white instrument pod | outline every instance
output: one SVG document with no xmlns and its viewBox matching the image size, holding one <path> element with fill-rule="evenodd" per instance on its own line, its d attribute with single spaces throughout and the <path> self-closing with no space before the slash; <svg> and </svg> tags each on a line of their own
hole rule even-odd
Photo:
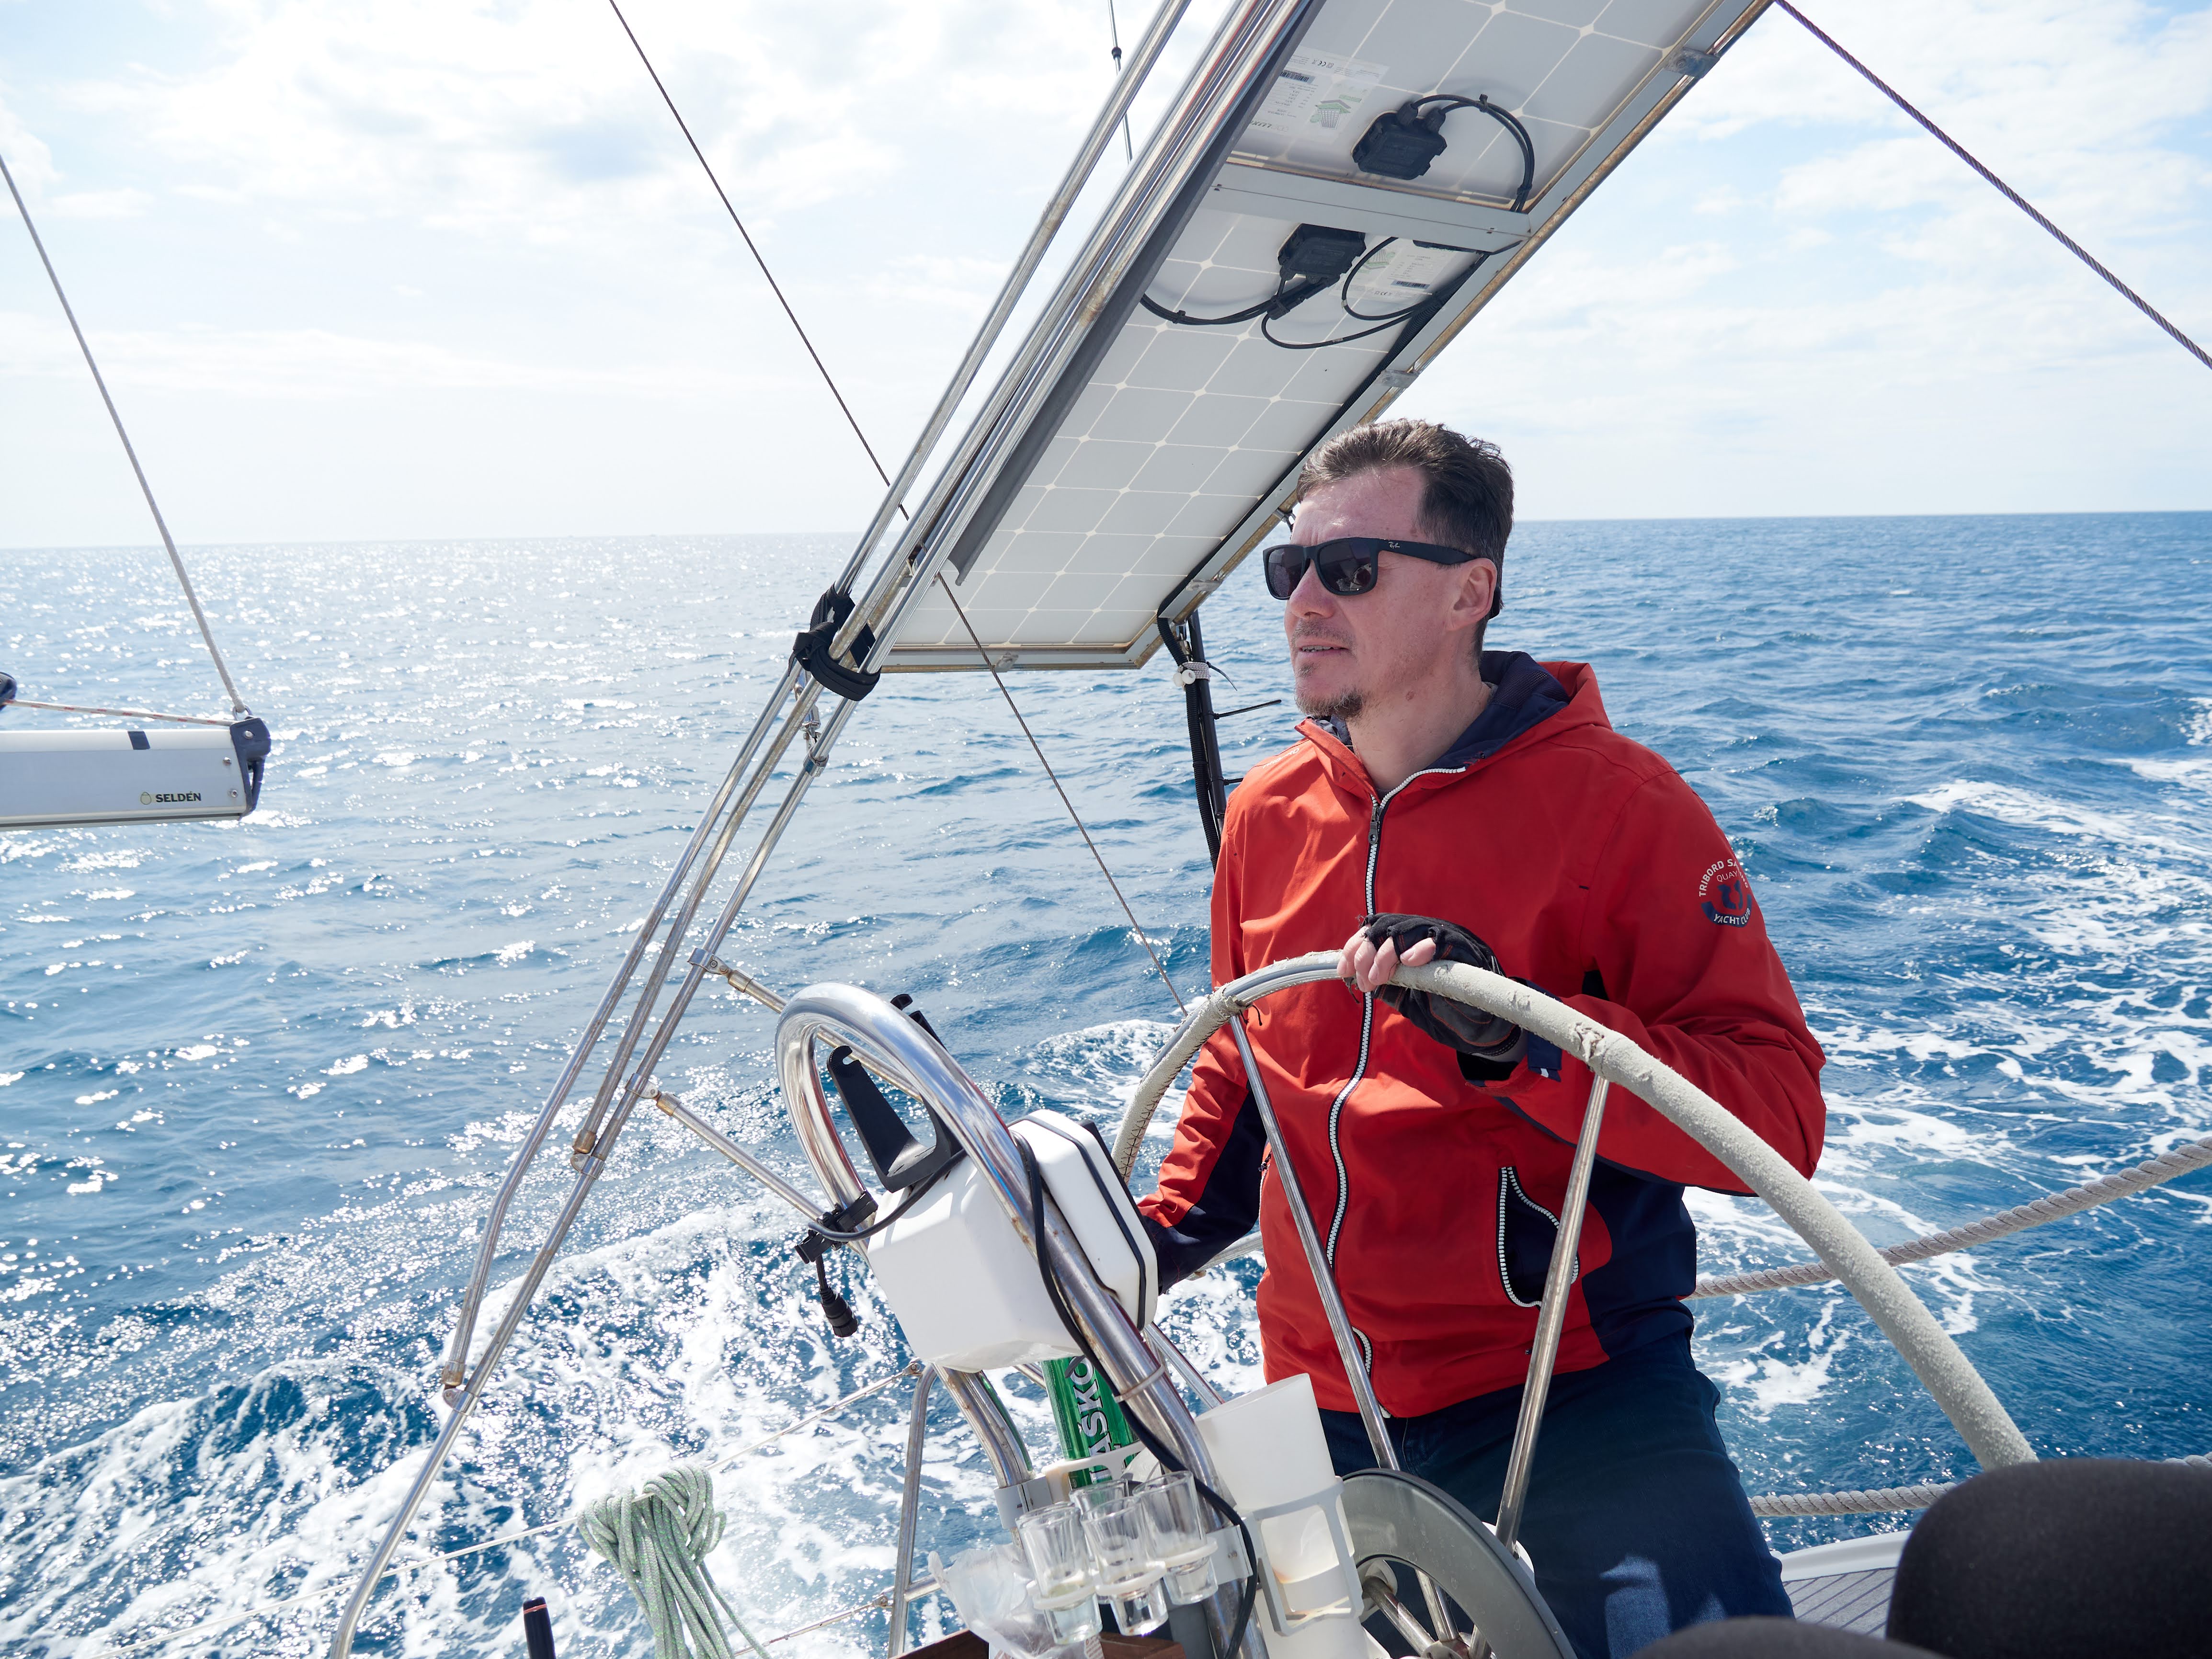
<svg viewBox="0 0 2212 1659">
<path fill-rule="evenodd" d="M 145 728 L 0 729 L 0 829 L 46 828 L 187 820 L 242 818 L 257 805 L 270 739 L 264 722 L 252 718 L 228 726 L 186 726 Z"/>
</svg>

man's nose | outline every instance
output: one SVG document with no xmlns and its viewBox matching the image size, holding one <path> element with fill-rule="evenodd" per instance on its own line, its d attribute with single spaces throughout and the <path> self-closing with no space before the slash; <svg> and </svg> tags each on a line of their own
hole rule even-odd
<svg viewBox="0 0 2212 1659">
<path fill-rule="evenodd" d="M 1292 614 L 1309 616 L 1327 615 L 1334 611 L 1335 598 L 1320 580 L 1316 564 L 1309 562 L 1288 602 L 1288 608 Z"/>
</svg>

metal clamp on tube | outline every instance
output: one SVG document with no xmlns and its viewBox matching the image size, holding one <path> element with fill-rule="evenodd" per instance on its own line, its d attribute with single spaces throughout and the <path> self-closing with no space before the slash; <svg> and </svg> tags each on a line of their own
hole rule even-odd
<svg viewBox="0 0 2212 1659">
<path fill-rule="evenodd" d="M 821 1182 L 841 1206 L 860 1197 L 865 1189 L 832 1121 L 816 1052 L 819 1042 L 850 1048 L 870 1068 L 933 1110 L 973 1162 L 1025 1246 L 1034 1250 L 1040 1237 L 1071 1310 L 1102 1361 L 1115 1393 L 1168 1443 L 1199 1480 L 1215 1484 L 1214 1466 L 1188 1407 L 1119 1300 L 1101 1281 L 1056 1206 L 1048 1198 L 1042 1218 L 1031 1215 L 1025 1173 L 1014 1137 L 977 1085 L 931 1036 L 884 999 L 853 987 L 823 983 L 791 997 L 776 1030 L 775 1060 L 782 1095 L 802 1146 Z M 992 1413 L 973 1393 L 988 1386 L 972 1374 L 946 1371 L 947 1386 L 992 1453 L 1004 1486 L 1017 1486 L 1029 1475 L 1026 1454 L 1002 1412 Z M 1236 1592 L 1219 1591 L 1206 1606 L 1217 1648 L 1225 1647 L 1236 1614 Z M 1243 1659 L 1265 1659 L 1260 1635 L 1248 1628 L 1242 1650 Z"/>
</svg>

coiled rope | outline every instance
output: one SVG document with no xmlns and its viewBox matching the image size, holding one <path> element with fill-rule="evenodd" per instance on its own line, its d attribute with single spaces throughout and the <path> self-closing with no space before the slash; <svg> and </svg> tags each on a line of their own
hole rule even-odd
<svg viewBox="0 0 2212 1659">
<path fill-rule="evenodd" d="M 724 1535 L 726 1517 L 714 1507 L 712 1476 L 704 1468 L 678 1467 L 653 1479 L 639 1493 L 607 1498 L 587 1508 L 576 1524 L 588 1547 L 614 1564 L 637 1597 L 653 1629 L 655 1659 L 733 1659 L 733 1650 L 715 1613 L 719 1606 L 758 1659 L 767 1659 L 765 1650 L 709 1576 L 703 1561 Z"/>
<path fill-rule="evenodd" d="M 2212 1163 L 2212 1136 L 2179 1148 L 2117 1174 L 1945 1231 L 1880 1249 L 1881 1256 L 1893 1266 L 1962 1249 L 2118 1200 L 2162 1183 Z M 1815 1261 L 1750 1273 L 1698 1279 L 1689 1296 L 1693 1298 L 1739 1295 L 1823 1282 L 1835 1277 L 1824 1264 Z"/>
</svg>

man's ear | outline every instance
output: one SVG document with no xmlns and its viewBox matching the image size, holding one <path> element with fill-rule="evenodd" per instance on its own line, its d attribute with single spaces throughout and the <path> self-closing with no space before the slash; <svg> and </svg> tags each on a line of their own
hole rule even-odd
<svg viewBox="0 0 2212 1659">
<path fill-rule="evenodd" d="M 1496 562 L 1479 557 L 1458 568 L 1462 579 L 1454 592 L 1450 611 L 1450 623 L 1453 627 L 1480 627 L 1489 619 L 1500 575 Z"/>
</svg>

